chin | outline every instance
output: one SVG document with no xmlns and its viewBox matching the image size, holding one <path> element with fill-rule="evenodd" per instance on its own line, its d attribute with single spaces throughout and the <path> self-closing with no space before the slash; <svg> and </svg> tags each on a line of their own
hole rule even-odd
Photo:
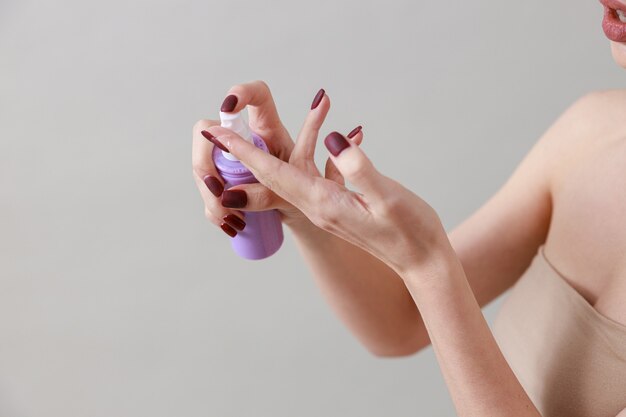
<svg viewBox="0 0 626 417">
<path fill-rule="evenodd" d="M 626 69 L 626 43 L 618 42 L 611 41 L 611 48 L 613 57 L 617 64 Z"/>
</svg>

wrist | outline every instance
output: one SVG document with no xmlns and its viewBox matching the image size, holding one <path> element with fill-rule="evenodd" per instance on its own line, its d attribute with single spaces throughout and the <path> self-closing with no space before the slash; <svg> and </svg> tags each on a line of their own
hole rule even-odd
<svg viewBox="0 0 626 417">
<path fill-rule="evenodd" d="M 438 287 L 446 287 L 457 278 L 465 275 L 461 264 L 445 233 L 440 237 L 430 245 L 428 251 L 417 261 L 400 273 L 400 275 L 409 289 L 414 288 L 423 291 L 428 291 Z"/>
</svg>

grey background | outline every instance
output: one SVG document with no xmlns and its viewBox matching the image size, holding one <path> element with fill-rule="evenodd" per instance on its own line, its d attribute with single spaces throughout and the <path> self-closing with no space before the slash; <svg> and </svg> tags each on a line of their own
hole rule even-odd
<svg viewBox="0 0 626 417">
<path fill-rule="evenodd" d="M 320 297 L 288 234 L 284 247 L 274 258 L 252 264 L 232 255 L 227 236 L 204 220 L 201 202 L 190 174 L 190 130 L 196 119 L 214 117 L 227 89 L 233 84 L 261 78 L 269 82 L 286 125 L 295 134 L 316 91 L 324 86 L 334 104 L 324 132 L 364 125 L 364 148 L 382 171 L 409 186 L 437 209 L 449 229 L 463 220 L 500 186 L 537 138 L 574 99 L 591 90 L 623 86 L 624 77 L 613 63 L 600 27 L 602 11 L 597 1 L 567 2 L 528 0 L 513 3 L 490 0 L 462 1 L 223 1 L 56 1 L 0 0 L 0 415 L 8 417 L 70 416 L 447 416 L 455 414 L 431 349 L 406 359 L 384 360 L 371 357 L 336 320 Z"/>
</svg>

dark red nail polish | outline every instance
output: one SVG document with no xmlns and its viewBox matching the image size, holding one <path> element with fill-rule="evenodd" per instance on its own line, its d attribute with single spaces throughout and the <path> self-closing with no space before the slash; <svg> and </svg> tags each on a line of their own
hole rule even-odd
<svg viewBox="0 0 626 417">
<path fill-rule="evenodd" d="M 208 175 L 203 178 L 203 180 L 205 184 L 212 194 L 216 197 L 220 197 L 222 193 L 224 188 L 222 184 L 216 177 L 211 175 Z"/>
<path fill-rule="evenodd" d="M 362 127 L 363 126 L 359 125 L 350 132 L 347 136 L 348 138 L 352 138 L 358 134 L 362 129 Z"/>
<path fill-rule="evenodd" d="M 243 190 L 225 190 L 222 195 L 222 206 L 229 208 L 244 208 L 247 204 L 247 193 Z"/>
<path fill-rule="evenodd" d="M 221 107 L 221 111 L 224 112 L 232 112 L 235 108 L 237 104 L 238 100 L 237 96 L 233 95 L 228 95 L 224 100 Z"/>
<path fill-rule="evenodd" d="M 323 98 L 325 94 L 325 90 L 324 89 L 320 89 L 314 98 L 312 103 L 311 106 L 311 110 L 315 109 L 319 105 Z"/>
<path fill-rule="evenodd" d="M 227 224 L 226 223 L 222 223 L 220 226 L 223 231 L 231 237 L 235 237 L 237 235 L 237 231 Z"/>
<path fill-rule="evenodd" d="M 205 138 L 211 142 L 217 147 L 223 151 L 230 153 L 228 149 L 213 135 L 209 132 L 205 130 L 201 131 L 201 133 Z"/>
<path fill-rule="evenodd" d="M 325 138 L 324 143 L 325 145 L 332 155 L 336 157 L 345 149 L 350 146 L 349 142 L 338 132 L 332 132 Z"/>
<path fill-rule="evenodd" d="M 229 215 L 224 216 L 223 221 L 230 226 L 235 229 L 239 231 L 241 231 L 245 228 L 246 224 L 243 220 L 236 216 L 231 214 L 227 214 Z"/>
</svg>

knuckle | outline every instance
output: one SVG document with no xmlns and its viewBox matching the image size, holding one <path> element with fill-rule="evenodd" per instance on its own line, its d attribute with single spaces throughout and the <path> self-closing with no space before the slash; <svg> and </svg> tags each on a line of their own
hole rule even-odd
<svg viewBox="0 0 626 417">
<path fill-rule="evenodd" d="M 227 93 L 228 95 L 233 94 L 239 94 L 245 89 L 245 85 L 243 84 L 233 84 L 229 89 Z"/>
<path fill-rule="evenodd" d="M 254 84 L 260 89 L 267 93 L 271 92 L 270 91 L 270 88 L 268 84 L 263 80 L 256 80 L 252 83 Z"/>
<path fill-rule="evenodd" d="M 268 187 L 260 192 L 256 195 L 256 204 L 260 208 L 268 208 L 272 206 L 275 200 L 275 195 Z"/>
<path fill-rule="evenodd" d="M 270 175 L 266 175 L 263 181 L 263 184 L 267 187 L 268 191 L 273 192 L 277 189 L 277 183 L 274 177 Z"/>
<path fill-rule="evenodd" d="M 213 125 L 211 120 L 203 119 L 201 119 L 194 123 L 192 133 L 193 131 L 193 134 L 199 133 L 200 131 L 205 130 Z"/>
<path fill-rule="evenodd" d="M 281 161 L 277 160 L 273 160 L 266 165 L 262 166 L 259 173 L 263 183 L 269 190 L 273 191 L 280 190 L 280 178 L 287 179 L 289 174 L 286 170 L 287 164 Z"/>
<path fill-rule="evenodd" d="M 297 166 L 303 167 L 307 166 L 311 164 L 313 160 L 315 151 L 309 147 L 304 147 L 296 152 L 292 153 L 292 159 L 293 163 L 299 165 Z"/>
<path fill-rule="evenodd" d="M 312 203 L 317 207 L 323 206 L 325 202 L 327 202 L 333 198 L 333 193 L 329 191 L 327 187 L 322 184 L 318 181 L 309 191 L 310 198 Z"/>
<path fill-rule="evenodd" d="M 342 170 L 345 175 L 350 178 L 357 179 L 364 178 L 371 174 L 372 170 L 372 165 L 368 158 L 355 158 L 350 160 L 345 163 Z"/>
<path fill-rule="evenodd" d="M 193 124 L 192 133 L 193 135 L 200 134 L 201 130 L 206 130 L 210 128 L 216 126 L 220 126 L 221 122 L 217 120 L 207 119 L 202 119 Z"/>
<path fill-rule="evenodd" d="M 339 222 L 339 216 L 335 212 L 318 208 L 315 212 L 313 222 L 319 227 L 325 230 L 330 231 L 335 230 Z"/>
<path fill-rule="evenodd" d="M 234 94 L 241 95 L 251 91 L 249 90 L 257 91 L 264 95 L 268 94 L 270 92 L 270 88 L 266 82 L 262 80 L 256 80 L 249 82 L 236 84 L 231 87 L 228 92 L 230 94 Z"/>
<path fill-rule="evenodd" d="M 211 212 L 211 210 L 207 207 L 205 207 L 204 212 L 205 218 L 211 222 L 212 223 L 219 226 L 220 222 L 221 223 L 219 218 Z"/>
<path fill-rule="evenodd" d="M 339 215 L 335 209 L 327 209 L 327 207 L 337 207 L 336 201 L 336 195 L 332 192 L 323 187 L 314 187 L 310 194 L 312 198 L 310 210 L 311 214 L 311 220 L 319 227 L 326 230 L 331 230 L 335 229 L 339 222 Z"/>
<path fill-rule="evenodd" d="M 194 155 L 192 159 L 192 170 L 194 174 L 201 178 L 213 170 L 213 165 L 212 160 L 203 157 L 199 155 Z"/>
<path fill-rule="evenodd" d="M 382 215 L 386 217 L 398 211 L 399 207 L 399 203 L 396 198 L 391 197 L 387 197 L 379 202 L 378 206 L 378 210 Z"/>
</svg>

